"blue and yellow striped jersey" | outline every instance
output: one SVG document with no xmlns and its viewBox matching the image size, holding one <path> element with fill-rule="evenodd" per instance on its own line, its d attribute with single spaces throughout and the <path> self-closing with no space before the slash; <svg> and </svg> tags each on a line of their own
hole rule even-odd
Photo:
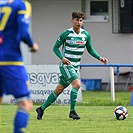
<svg viewBox="0 0 133 133">
<path fill-rule="evenodd" d="M 28 45 L 30 47 L 32 47 L 33 43 L 33 41 L 28 30 L 30 21 L 31 10 L 31 6 L 29 2 L 25 0 L 26 1 L 18 0 L 0 0 L 0 65 L 21 65 L 23 64 L 23 60 L 20 47 L 21 41 L 22 41 Z"/>
</svg>

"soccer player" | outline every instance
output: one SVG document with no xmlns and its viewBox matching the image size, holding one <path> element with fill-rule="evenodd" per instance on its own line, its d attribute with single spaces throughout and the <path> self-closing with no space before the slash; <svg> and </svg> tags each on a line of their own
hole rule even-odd
<svg viewBox="0 0 133 133">
<path fill-rule="evenodd" d="M 31 52 L 35 52 L 39 50 L 38 44 L 34 42 L 28 30 L 30 20 L 31 10 L 31 6 L 29 2 L 25 0 L 0 0 L 0 97 L 1 95 L 0 102 L 2 99 L 3 94 L 10 94 L 14 96 L 15 97 L 18 108 L 16 112 L 16 114 L 14 118 L 14 133 L 24 133 L 27 127 L 29 116 L 30 111 L 32 110 L 33 104 L 31 99 L 30 98 L 30 93 L 28 87 L 28 78 L 27 73 L 24 66 L 23 59 L 21 53 L 20 45 L 21 41 L 22 41 L 27 44 Z"/>
<path fill-rule="evenodd" d="M 73 12 L 72 15 L 72 21 L 71 19 L 72 24 L 72 28 L 68 29 L 61 33 L 56 42 L 53 48 L 53 50 L 57 57 L 61 60 L 60 65 L 59 64 L 61 74 L 59 83 L 53 92 L 49 95 L 47 99 L 43 104 L 42 106 L 37 108 L 36 110 L 37 114 L 37 118 L 38 120 L 42 119 L 43 114 L 45 109 L 53 103 L 56 99 L 63 91 L 63 90 L 71 84 L 72 85 L 72 89 L 70 95 L 70 110 L 69 117 L 73 119 L 80 119 L 80 117 L 76 112 L 75 108 L 77 96 L 78 91 L 81 85 L 80 79 L 79 78 L 78 71 L 80 63 L 81 58 L 83 54 L 85 47 L 87 48 L 88 53 L 94 57 L 99 60 L 103 63 L 105 64 L 109 61 L 107 59 L 102 57 L 96 52 L 92 46 L 90 34 L 85 30 L 81 28 L 83 23 L 83 19 L 85 18 L 85 14 L 81 12 Z M 62 52 L 58 49 L 62 46 Z"/>
</svg>

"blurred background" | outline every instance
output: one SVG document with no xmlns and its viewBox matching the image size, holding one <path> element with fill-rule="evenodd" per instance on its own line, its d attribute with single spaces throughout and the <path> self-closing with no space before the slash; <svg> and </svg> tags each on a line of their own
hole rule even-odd
<svg viewBox="0 0 133 133">
<path fill-rule="evenodd" d="M 71 27 L 71 15 L 73 11 L 83 11 L 86 15 L 83 26 L 90 34 L 91 36 L 93 46 L 95 49 L 101 56 L 105 57 L 109 60 L 109 64 L 133 64 L 133 60 L 132 31 L 132 0 L 30 0 L 32 7 L 32 12 L 31 25 L 30 29 L 34 39 L 40 46 L 40 51 L 36 54 L 30 54 L 27 49 L 24 45 L 22 46 L 24 59 L 26 64 L 59 64 L 59 60 L 54 54 L 52 50 L 54 44 L 60 33 L 67 29 Z M 81 72 L 81 79 L 101 79 L 102 85 L 102 90 L 107 90 L 108 88 L 110 78 L 109 77 L 109 67 L 82 67 Z M 120 73 L 119 79 L 116 75 L 115 78 L 116 85 L 119 81 L 119 88 L 123 90 L 125 89 L 125 85 L 127 84 L 127 79 L 131 84 L 131 80 L 128 80 L 129 76 L 132 76 L 128 73 L 132 71 L 131 67 L 120 67 Z M 84 64 L 101 64 L 100 62 L 92 57 L 85 50 L 81 63 Z M 116 70 L 114 66 L 114 74 Z"/>
</svg>

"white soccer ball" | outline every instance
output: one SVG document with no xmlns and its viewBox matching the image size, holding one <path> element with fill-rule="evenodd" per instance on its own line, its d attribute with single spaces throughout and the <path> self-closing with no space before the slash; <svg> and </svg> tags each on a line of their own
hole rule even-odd
<svg viewBox="0 0 133 133">
<path fill-rule="evenodd" d="M 128 110 L 123 106 L 119 106 L 115 108 L 114 111 L 114 115 L 117 120 L 122 120 L 126 119 L 126 118 L 128 115 Z"/>
</svg>

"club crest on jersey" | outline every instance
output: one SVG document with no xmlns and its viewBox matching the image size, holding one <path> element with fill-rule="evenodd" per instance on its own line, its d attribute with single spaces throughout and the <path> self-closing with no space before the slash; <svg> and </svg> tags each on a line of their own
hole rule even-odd
<svg viewBox="0 0 133 133">
<path fill-rule="evenodd" d="M 82 40 L 85 41 L 85 38 L 83 36 Z"/>
</svg>

